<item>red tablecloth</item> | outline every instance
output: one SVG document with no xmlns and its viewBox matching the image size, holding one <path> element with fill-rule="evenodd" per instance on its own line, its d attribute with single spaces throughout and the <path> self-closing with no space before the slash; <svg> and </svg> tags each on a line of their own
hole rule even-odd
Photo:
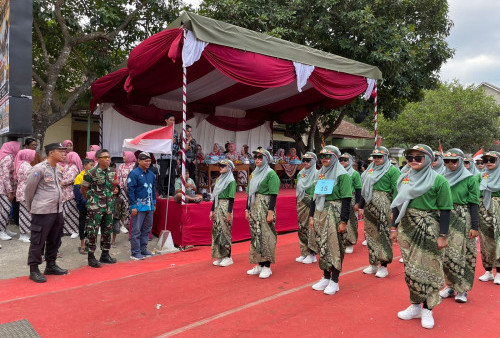
<svg viewBox="0 0 500 338">
<path fill-rule="evenodd" d="M 203 202 L 199 204 L 189 204 L 183 207 L 179 204 L 170 199 L 168 207 L 168 220 L 166 229 L 170 231 L 175 245 L 211 245 L 211 233 L 212 223 L 209 219 L 209 213 L 213 202 Z M 276 226 L 277 232 L 293 231 L 298 229 L 297 219 L 295 189 L 282 189 L 277 197 L 276 214 L 277 219 Z M 248 222 L 244 219 L 244 213 L 246 202 L 246 194 L 242 193 L 237 193 L 234 204 L 233 211 L 233 222 L 232 235 L 233 241 L 238 241 L 250 239 L 250 234 Z M 164 228 L 165 230 L 166 199 L 157 199 L 157 208 L 154 215 L 153 232 L 157 237 Z"/>
</svg>

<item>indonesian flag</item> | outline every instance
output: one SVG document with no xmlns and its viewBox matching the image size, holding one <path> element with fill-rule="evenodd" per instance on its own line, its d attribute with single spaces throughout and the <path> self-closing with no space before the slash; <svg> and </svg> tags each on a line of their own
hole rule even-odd
<svg viewBox="0 0 500 338">
<path fill-rule="evenodd" d="M 443 150 L 442 147 L 441 142 L 439 139 L 438 151 L 442 154 L 443 154 Z"/>
<path fill-rule="evenodd" d="M 134 149 L 152 153 L 172 154 L 173 132 L 173 124 L 172 126 L 164 127 L 152 130 L 139 135 L 133 139 L 124 139 L 123 146 L 125 148 Z"/>
<path fill-rule="evenodd" d="M 477 152 L 473 155 L 474 162 L 475 161 L 478 159 L 482 158 L 483 152 L 483 148 L 482 148 Z"/>
</svg>

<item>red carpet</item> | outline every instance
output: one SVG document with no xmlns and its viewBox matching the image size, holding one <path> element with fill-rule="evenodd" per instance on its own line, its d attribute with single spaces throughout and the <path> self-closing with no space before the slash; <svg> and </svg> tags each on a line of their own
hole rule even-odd
<svg viewBox="0 0 500 338">
<path fill-rule="evenodd" d="M 237 336 L 319 336 L 422 337 L 447 335 L 453 337 L 494 337 L 500 317 L 500 285 L 476 281 L 467 304 L 459 304 L 448 298 L 433 311 L 436 325 L 433 330 L 422 329 L 419 320 L 401 321 L 395 314 L 408 306 L 408 291 L 404 282 L 403 265 L 396 261 L 389 266 L 389 276 L 384 279 L 363 275 L 360 270 L 367 265 L 367 248 L 358 243 L 353 254 L 346 256 L 338 294 L 331 296 L 312 290 L 310 285 L 322 276 L 317 264 L 305 265 L 293 261 L 298 254 L 297 233 L 278 236 L 277 264 L 272 266 L 273 274 L 267 281 L 244 273 L 251 266 L 248 262 L 248 242 L 238 243 L 233 246 L 234 265 L 226 268 L 212 267 L 209 247 L 200 247 L 184 252 L 151 258 L 145 261 L 121 263 L 96 270 L 86 267 L 73 271 L 68 276 L 48 276 L 48 282 L 40 285 L 31 282 L 25 277 L 0 281 L 0 324 L 26 318 L 42 337 L 146 337 L 167 336 L 177 333 L 184 336 L 232 337 Z M 399 249 L 394 246 L 395 256 L 399 258 Z M 479 266 L 476 272 L 483 274 L 483 269 Z"/>
</svg>

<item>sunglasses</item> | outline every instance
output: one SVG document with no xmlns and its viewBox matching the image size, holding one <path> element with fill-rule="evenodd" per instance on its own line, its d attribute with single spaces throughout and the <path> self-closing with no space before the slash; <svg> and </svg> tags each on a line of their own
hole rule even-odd
<svg viewBox="0 0 500 338">
<path fill-rule="evenodd" d="M 489 158 L 487 158 L 483 159 L 484 164 L 491 163 L 496 163 L 497 159 L 493 157 Z"/>
<path fill-rule="evenodd" d="M 470 164 L 470 161 L 464 161 L 464 164 Z"/>
<path fill-rule="evenodd" d="M 449 164 L 447 163 L 451 163 L 455 164 L 458 163 L 459 160 L 457 159 L 444 159 L 444 161 L 443 159 L 444 163 Z"/>
<path fill-rule="evenodd" d="M 407 155 L 406 158 L 407 162 L 414 162 L 414 161 L 419 163 L 423 162 L 423 161 L 425 157 L 424 155 L 419 155 L 415 156 Z"/>
<path fill-rule="evenodd" d="M 304 158 L 303 160 L 302 158 L 302 162 L 307 163 L 311 162 L 312 159 L 308 158 Z"/>
<path fill-rule="evenodd" d="M 347 158 L 339 158 L 339 162 L 349 162 L 349 159 Z"/>
<path fill-rule="evenodd" d="M 384 155 L 373 155 L 371 156 L 375 159 L 380 159 L 384 157 Z"/>
<path fill-rule="evenodd" d="M 263 159 L 263 155 L 254 155 L 253 157 L 254 159 L 258 159 L 262 160 Z"/>
<path fill-rule="evenodd" d="M 331 159 L 332 155 L 330 154 L 320 154 L 319 157 L 321 159 Z"/>
<path fill-rule="evenodd" d="M 224 164 L 218 164 L 218 167 L 221 168 L 221 169 L 226 167 L 228 165 Z"/>
<path fill-rule="evenodd" d="M 481 161 L 476 161 L 476 164 L 480 165 L 484 164 L 483 163 L 482 159 Z"/>
</svg>

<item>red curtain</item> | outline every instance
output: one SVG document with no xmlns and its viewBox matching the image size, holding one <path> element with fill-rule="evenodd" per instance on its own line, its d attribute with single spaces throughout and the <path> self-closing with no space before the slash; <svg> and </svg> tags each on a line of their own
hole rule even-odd
<svg viewBox="0 0 500 338">
<path fill-rule="evenodd" d="M 123 89 L 124 84 L 125 80 L 128 76 L 128 68 L 124 67 L 114 72 L 102 77 L 97 80 L 91 85 L 92 99 L 90 105 L 91 111 L 94 111 L 98 103 L 103 102 L 120 102 L 126 98 Z"/>
<path fill-rule="evenodd" d="M 164 125 L 165 123 L 164 117 L 166 113 L 170 113 L 174 114 L 177 122 L 182 121 L 182 112 L 166 110 L 158 108 L 154 105 L 144 106 L 124 105 L 116 104 L 113 107 L 117 112 L 126 117 L 134 121 L 141 123 L 153 125 Z M 191 119 L 193 117 L 193 113 L 187 113 L 187 119 Z"/>
<path fill-rule="evenodd" d="M 317 67 L 316 66 L 308 81 L 322 94 L 328 97 L 338 100 L 348 100 L 356 98 L 359 95 L 365 92 L 367 88 L 367 83 L 366 78 L 359 76 L 338 72 Z"/>
<path fill-rule="evenodd" d="M 206 121 L 215 126 L 226 130 L 235 131 L 244 131 L 253 129 L 261 125 L 266 122 L 263 120 L 253 120 L 242 118 L 237 118 L 211 115 L 206 118 Z"/>
</svg>

